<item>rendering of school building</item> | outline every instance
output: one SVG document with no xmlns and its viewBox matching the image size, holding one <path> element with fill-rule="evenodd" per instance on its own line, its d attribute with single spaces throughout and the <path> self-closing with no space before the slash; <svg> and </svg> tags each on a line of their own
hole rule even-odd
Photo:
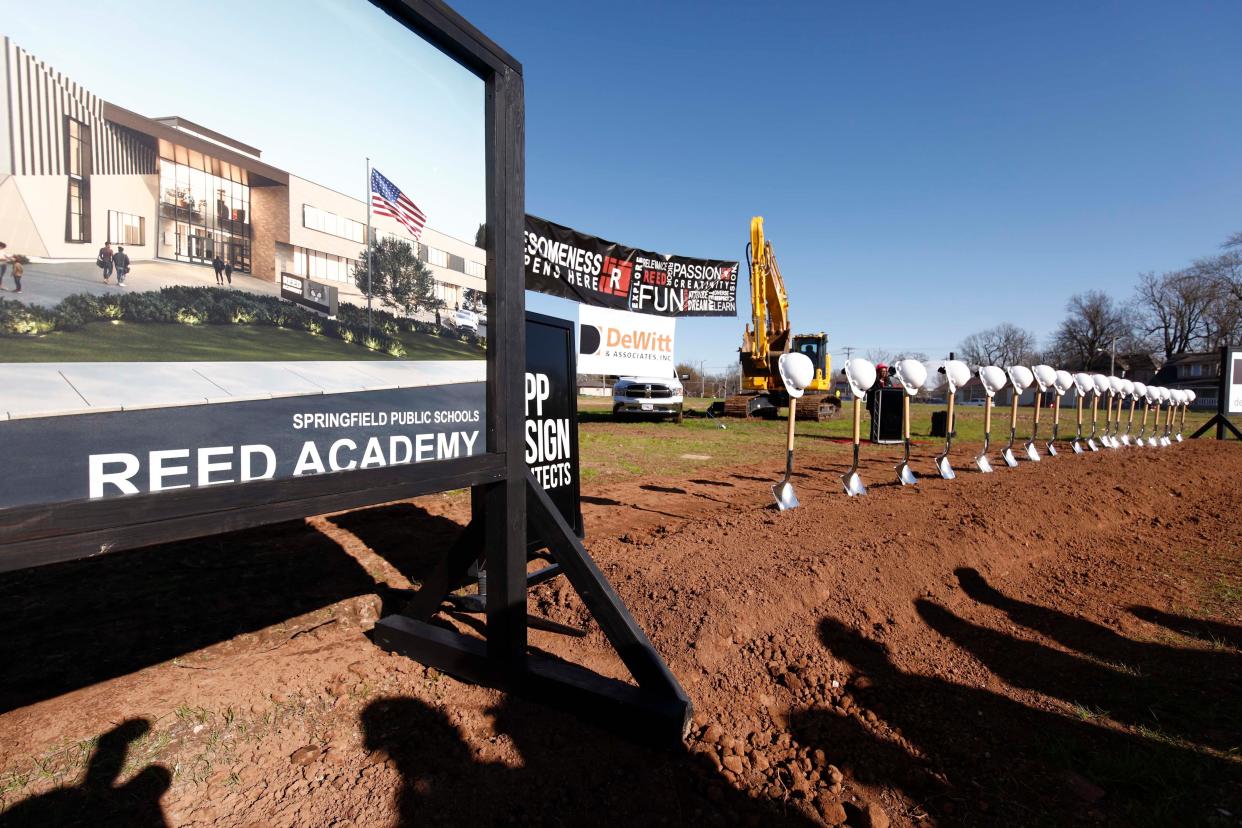
<svg viewBox="0 0 1242 828">
<path fill-rule="evenodd" d="M 330 189 L 266 163 L 259 149 L 177 116 L 149 118 L 103 100 L 5 38 L 0 65 L 0 89 L 6 121 L 0 128 L 0 237 L 11 251 L 50 261 L 93 260 L 105 241 L 124 245 L 132 260 L 158 259 L 209 266 L 216 256 L 233 261 L 235 270 L 276 284 L 286 272 L 337 286 L 341 301 L 363 302 L 352 272 L 365 245 L 367 202 Z M 485 292 L 485 250 L 425 226 L 417 243 L 392 217 L 372 216 L 376 237 L 394 236 L 409 242 L 434 275 L 437 296 L 451 309 L 463 303 L 465 290 Z"/>
</svg>

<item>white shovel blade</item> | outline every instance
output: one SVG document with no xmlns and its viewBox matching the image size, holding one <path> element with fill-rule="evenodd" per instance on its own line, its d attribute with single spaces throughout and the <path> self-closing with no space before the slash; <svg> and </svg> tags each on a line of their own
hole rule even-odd
<svg viewBox="0 0 1242 828">
<path fill-rule="evenodd" d="M 782 481 L 771 488 L 779 511 L 783 511 L 798 508 L 800 504 L 793 487 L 791 483 L 787 481 Z"/>
<path fill-rule="evenodd" d="M 904 486 L 916 485 L 917 478 L 907 463 L 903 462 L 896 467 L 899 482 Z"/>
<path fill-rule="evenodd" d="M 1058 452 L 1054 443 L 1050 442 L 1046 444 L 1046 451 L 1049 456 L 1054 457 L 1058 455 Z"/>
<path fill-rule="evenodd" d="M 1179 432 L 1175 437 L 1177 443 L 1178 442 L 1179 443 L 1184 441 L 1183 435 Z"/>
<path fill-rule="evenodd" d="M 843 476 L 843 484 L 846 495 L 851 496 L 866 495 L 866 489 L 860 477 L 857 472 L 851 472 Z"/>
<path fill-rule="evenodd" d="M 1012 449 L 1006 447 L 1002 452 L 1002 457 L 1007 466 L 1011 467 L 1015 467 L 1019 464 Z"/>
<path fill-rule="evenodd" d="M 1131 444 L 1131 437 L 1127 434 L 1121 436 L 1121 441 L 1123 445 L 1129 447 Z"/>
<path fill-rule="evenodd" d="M 1036 446 L 1034 442 L 1028 442 L 1026 445 L 1026 452 L 1028 459 L 1034 462 L 1040 462 L 1041 458 Z"/>
<path fill-rule="evenodd" d="M 955 479 L 955 473 L 951 466 L 948 457 L 937 457 L 936 464 L 940 476 L 944 479 L 949 480 Z"/>
<path fill-rule="evenodd" d="M 1083 454 L 1084 450 L 1083 445 L 1081 441 L 1075 441 L 1072 443 L 1072 447 L 1075 454 Z"/>
<path fill-rule="evenodd" d="M 975 458 L 975 460 L 977 466 L 982 473 L 991 473 L 993 469 L 987 456 L 985 455 L 981 455 Z"/>
<path fill-rule="evenodd" d="M 1088 448 L 1093 452 L 1099 451 L 1099 447 L 1096 443 L 1094 439 L 1088 439 L 1087 444 Z"/>
</svg>

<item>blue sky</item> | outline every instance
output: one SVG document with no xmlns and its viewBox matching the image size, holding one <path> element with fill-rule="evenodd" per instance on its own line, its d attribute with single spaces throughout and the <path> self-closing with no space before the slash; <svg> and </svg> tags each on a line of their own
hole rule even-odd
<svg viewBox="0 0 1242 828">
<path fill-rule="evenodd" d="M 366 199 L 366 157 L 426 211 L 431 227 L 471 241 L 485 214 L 483 114 L 484 83 L 369 4 L 355 0 L 214 0 L 209 4 L 187 0 L 127 0 L 123 4 L 64 0 L 0 0 L 0 33 L 103 99 L 150 117 L 178 115 L 260 149 L 269 164 L 361 199 Z"/>
<path fill-rule="evenodd" d="M 1215 250 L 1228 234 L 1242 228 L 1242 2 L 859 3 L 579 2 L 456 0 L 454 6 L 525 64 L 528 211 L 636 247 L 708 257 L 741 259 L 751 214 L 763 214 L 794 302 L 792 317 L 796 330 L 826 330 L 837 359 L 843 347 L 923 350 L 937 358 L 970 333 L 1006 320 L 1030 328 L 1043 339 L 1058 325 L 1070 294 L 1095 287 L 1126 298 L 1139 271 L 1174 269 Z M 678 358 L 714 366 L 733 365 L 744 319 L 678 321 Z M 572 304 L 528 293 L 531 308 L 574 317 Z"/>
</svg>

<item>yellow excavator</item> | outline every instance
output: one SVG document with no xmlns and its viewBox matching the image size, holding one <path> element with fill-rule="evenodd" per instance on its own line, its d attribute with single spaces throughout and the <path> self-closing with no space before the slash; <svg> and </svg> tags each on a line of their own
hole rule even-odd
<svg viewBox="0 0 1242 828">
<path fill-rule="evenodd" d="M 750 269 L 752 320 L 746 327 L 740 352 L 741 392 L 725 400 L 724 413 L 730 416 L 775 418 L 780 407 L 788 405 L 790 401 L 778 371 L 778 362 L 781 355 L 791 350 L 802 353 L 809 357 L 816 370 L 814 379 L 802 397 L 796 400 L 798 419 L 821 421 L 838 416 L 841 405 L 839 397 L 831 391 L 831 366 L 826 333 L 791 335 L 788 298 L 771 243 L 765 239 L 762 216 L 752 217 L 747 253 Z"/>
</svg>

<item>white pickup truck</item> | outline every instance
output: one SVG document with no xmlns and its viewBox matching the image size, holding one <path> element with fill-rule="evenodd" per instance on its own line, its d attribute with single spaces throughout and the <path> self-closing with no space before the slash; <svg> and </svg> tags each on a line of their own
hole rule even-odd
<svg viewBox="0 0 1242 828">
<path fill-rule="evenodd" d="M 669 377 L 637 377 L 619 377 L 613 389 L 613 413 L 615 417 L 649 417 L 658 418 L 671 417 L 677 424 L 683 421 L 683 389 L 679 380 Z"/>
</svg>

